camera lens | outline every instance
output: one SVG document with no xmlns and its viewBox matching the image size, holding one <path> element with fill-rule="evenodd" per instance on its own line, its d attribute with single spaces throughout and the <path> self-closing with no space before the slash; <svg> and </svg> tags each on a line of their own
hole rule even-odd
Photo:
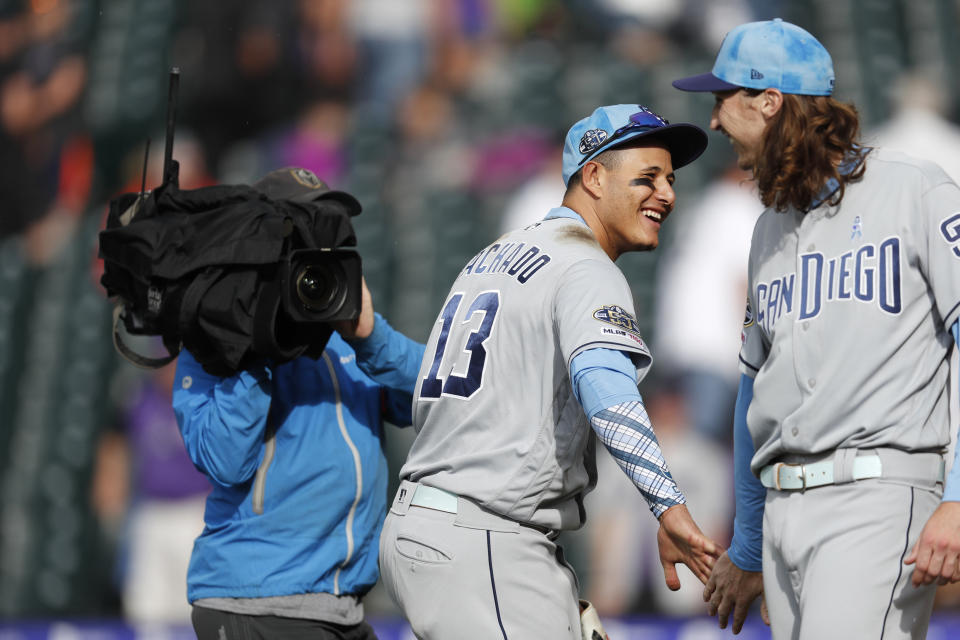
<svg viewBox="0 0 960 640">
<path fill-rule="evenodd" d="M 338 280 L 335 274 L 331 273 L 329 269 L 324 266 L 316 265 L 310 265 L 300 269 L 296 279 L 296 291 L 299 298 L 304 305 L 311 309 L 318 310 L 323 310 L 335 303 L 339 289 Z"/>
</svg>

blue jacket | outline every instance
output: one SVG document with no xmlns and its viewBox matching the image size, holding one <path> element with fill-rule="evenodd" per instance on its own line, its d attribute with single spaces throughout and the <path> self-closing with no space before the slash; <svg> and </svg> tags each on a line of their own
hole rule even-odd
<svg viewBox="0 0 960 640">
<path fill-rule="evenodd" d="M 382 448 L 383 419 L 399 426 L 410 425 L 412 395 L 424 347 L 396 332 L 377 314 L 373 335 L 350 346 L 334 331 L 320 360 L 304 357 L 279 365 L 244 371 L 226 379 L 208 375 L 187 351 L 180 354 L 174 383 L 173 406 L 188 453 L 199 470 L 206 474 L 214 487 L 206 503 L 205 528 L 195 542 L 188 572 L 188 600 L 215 597 L 255 598 L 309 593 L 364 594 L 377 581 L 379 537 L 386 508 L 387 467 Z"/>
</svg>

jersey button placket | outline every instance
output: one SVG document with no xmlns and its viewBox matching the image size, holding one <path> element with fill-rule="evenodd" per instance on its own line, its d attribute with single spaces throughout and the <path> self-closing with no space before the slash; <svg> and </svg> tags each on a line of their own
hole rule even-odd
<svg viewBox="0 0 960 640">
<path fill-rule="evenodd" d="M 810 374 L 815 372 L 815 364 L 817 357 L 814 351 L 816 337 L 809 334 L 812 320 L 795 321 L 799 318 L 800 313 L 796 306 L 799 302 L 799 294 L 793 298 L 794 308 L 794 324 L 793 328 L 795 369 L 798 384 L 805 393 L 812 393 L 816 385 L 816 378 Z M 809 212 L 801 218 L 797 230 L 797 239 L 796 272 L 799 278 L 802 268 L 800 253 L 811 254 L 817 250 L 817 242 L 811 241 L 815 236 L 816 220 Z M 796 436 L 798 432 L 795 426 L 791 433 Z"/>
</svg>

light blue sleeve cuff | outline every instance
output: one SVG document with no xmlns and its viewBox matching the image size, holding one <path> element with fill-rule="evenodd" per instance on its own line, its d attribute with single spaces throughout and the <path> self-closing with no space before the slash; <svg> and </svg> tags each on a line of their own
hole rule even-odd
<svg viewBox="0 0 960 640">
<path fill-rule="evenodd" d="M 746 417 L 753 393 L 753 379 L 745 375 L 741 375 L 734 417 L 734 475 L 736 506 L 733 537 L 727 554 L 735 565 L 744 571 L 762 571 L 762 526 L 766 489 L 751 471 L 750 464 L 755 452 L 752 439 L 748 429 Z"/>
<path fill-rule="evenodd" d="M 570 375 L 575 395 L 589 418 L 593 418 L 600 411 L 621 403 L 641 400 L 636 381 L 636 367 L 625 353 L 614 349 L 597 348 L 583 351 L 572 359 L 570 367 Z"/>
<path fill-rule="evenodd" d="M 949 474 L 946 480 L 942 501 L 960 501 L 960 445 L 955 448 L 953 463 Z M 951 330 L 958 350 L 960 350 L 960 321 L 953 323 Z M 960 442 L 960 434 L 958 434 L 958 442 Z M 957 384 L 960 385 L 960 380 Z"/>
</svg>

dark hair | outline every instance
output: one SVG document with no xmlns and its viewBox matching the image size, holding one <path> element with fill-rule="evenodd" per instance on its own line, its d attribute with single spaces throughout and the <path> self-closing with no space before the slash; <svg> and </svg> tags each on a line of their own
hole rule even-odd
<svg viewBox="0 0 960 640">
<path fill-rule="evenodd" d="M 783 106 L 770 123 L 765 134 L 764 149 L 754 168 L 754 174 L 763 204 L 783 212 L 790 204 L 802 211 L 808 211 L 825 183 L 831 178 L 836 179 L 840 186 L 827 202 L 831 206 L 839 204 L 844 195 L 846 184 L 859 179 L 865 170 L 864 158 L 862 154 L 851 172 L 841 175 L 838 169 L 838 162 L 847 157 L 859 147 L 859 114 L 853 105 L 839 102 L 830 97 L 783 94 Z"/>
<path fill-rule="evenodd" d="M 619 165 L 620 160 L 618 151 L 622 150 L 622 147 L 613 147 L 602 152 L 590 160 L 598 163 L 609 169 L 616 169 Z M 567 188 L 565 193 L 569 193 L 573 188 L 580 184 L 582 177 L 582 166 L 570 178 L 567 184 Z"/>
</svg>

